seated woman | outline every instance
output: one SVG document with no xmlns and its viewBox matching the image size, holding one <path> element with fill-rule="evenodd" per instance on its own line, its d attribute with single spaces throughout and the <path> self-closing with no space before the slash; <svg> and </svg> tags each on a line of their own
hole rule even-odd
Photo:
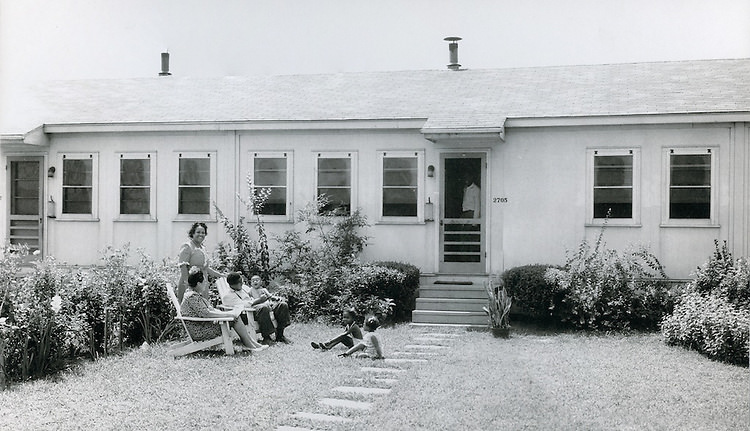
<svg viewBox="0 0 750 431">
<path fill-rule="evenodd" d="M 221 311 L 213 308 L 208 301 L 202 294 L 205 287 L 203 271 L 191 269 L 188 279 L 189 290 L 185 293 L 181 306 L 181 312 L 183 316 L 207 318 L 222 317 L 234 317 L 234 321 L 230 323 L 232 327 L 239 336 L 246 350 L 258 351 L 268 348 L 256 342 L 248 333 L 245 325 L 239 317 L 242 310 L 241 306 L 231 311 Z M 191 336 L 196 342 L 221 336 L 221 327 L 213 322 L 206 322 L 184 321 Z"/>
</svg>

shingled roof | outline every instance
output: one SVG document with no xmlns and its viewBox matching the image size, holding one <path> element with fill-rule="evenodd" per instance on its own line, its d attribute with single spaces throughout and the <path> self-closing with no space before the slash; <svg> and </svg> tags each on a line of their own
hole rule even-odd
<svg viewBox="0 0 750 431">
<path fill-rule="evenodd" d="M 738 59 L 576 66 L 545 67 L 455 71 L 441 70 L 211 78 L 161 77 L 134 79 L 71 81 L 54 82 L 37 90 L 38 122 L 49 124 L 161 122 L 195 122 L 271 120 L 316 120 L 425 118 L 430 127 L 473 128 L 499 126 L 507 118 L 533 118 L 658 114 L 750 112 L 750 59 Z"/>
</svg>

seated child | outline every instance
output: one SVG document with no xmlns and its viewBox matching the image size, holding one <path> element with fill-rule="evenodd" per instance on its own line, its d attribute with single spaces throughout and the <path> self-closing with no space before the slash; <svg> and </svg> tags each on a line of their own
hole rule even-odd
<svg viewBox="0 0 750 431">
<path fill-rule="evenodd" d="M 355 311 L 352 309 L 348 309 L 343 311 L 343 319 L 345 323 L 345 331 L 339 335 L 326 342 L 317 343 L 315 342 L 311 342 L 311 346 L 316 349 L 328 350 L 340 343 L 344 344 L 346 347 L 350 348 L 354 346 L 354 339 L 362 340 L 362 333 L 355 321 Z"/>
<path fill-rule="evenodd" d="M 355 357 L 378 359 L 383 359 L 384 357 L 382 347 L 380 341 L 374 332 L 380 324 L 376 317 L 370 317 L 365 320 L 364 326 L 365 332 L 362 342 L 352 347 L 345 352 L 339 355 L 340 356 L 345 357 L 356 353 Z"/>
</svg>

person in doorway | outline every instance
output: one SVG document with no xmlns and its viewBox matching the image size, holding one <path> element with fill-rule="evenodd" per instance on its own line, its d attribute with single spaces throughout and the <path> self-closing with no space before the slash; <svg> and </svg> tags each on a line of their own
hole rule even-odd
<svg viewBox="0 0 750 431">
<path fill-rule="evenodd" d="M 257 275 L 253 275 L 248 293 L 253 300 L 251 306 L 258 307 L 254 313 L 265 345 L 271 343 L 270 334 L 275 333 L 275 341 L 279 342 L 290 343 L 284 334 L 284 330 L 290 323 L 290 315 L 287 303 L 281 298 L 277 296 L 273 296 L 262 284 L 262 279 Z M 270 316 L 272 310 L 276 320 L 276 326 L 275 329 Z"/>
<path fill-rule="evenodd" d="M 354 355 L 359 358 L 382 359 L 384 358 L 382 343 L 375 333 L 375 331 L 379 325 L 379 321 L 374 316 L 366 319 L 364 325 L 365 333 L 362 341 L 349 349 L 345 352 L 340 354 L 339 356 L 344 357 Z"/>
<path fill-rule="evenodd" d="M 357 342 L 363 339 L 362 333 L 359 327 L 355 321 L 355 311 L 352 309 L 348 309 L 343 312 L 343 318 L 345 325 L 345 331 L 339 335 L 326 342 L 315 343 L 317 342 L 311 342 L 311 346 L 315 349 L 328 350 L 340 343 L 345 345 L 348 348 L 352 348 L 357 340 Z"/>
<path fill-rule="evenodd" d="M 466 174 L 464 177 L 464 183 L 461 218 L 472 218 L 477 219 L 481 217 L 481 204 L 480 187 L 475 182 L 471 174 Z"/>
</svg>

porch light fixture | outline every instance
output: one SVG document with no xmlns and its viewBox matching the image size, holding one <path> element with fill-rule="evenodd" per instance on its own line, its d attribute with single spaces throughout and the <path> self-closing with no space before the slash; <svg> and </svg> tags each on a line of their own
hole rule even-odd
<svg viewBox="0 0 750 431">
<path fill-rule="evenodd" d="M 55 172 L 56 172 L 56 168 L 54 166 L 50 166 L 48 169 L 47 174 L 48 178 L 54 178 Z"/>
<path fill-rule="evenodd" d="M 431 177 L 430 178 L 434 177 L 435 168 L 433 165 L 429 165 L 427 168 L 427 177 Z"/>
</svg>

